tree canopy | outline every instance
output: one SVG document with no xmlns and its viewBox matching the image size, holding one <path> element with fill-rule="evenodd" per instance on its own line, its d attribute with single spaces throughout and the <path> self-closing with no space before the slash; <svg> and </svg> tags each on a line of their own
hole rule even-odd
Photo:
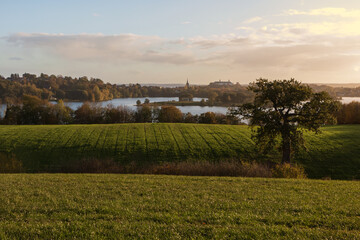
<svg viewBox="0 0 360 240">
<path fill-rule="evenodd" d="M 282 153 L 282 162 L 290 162 L 291 158 L 291 153 L 298 150 L 301 145 L 302 147 L 304 142 L 303 135 L 303 130 L 310 130 L 319 133 L 322 125 L 336 122 L 334 114 L 337 110 L 339 106 L 339 102 L 335 100 L 326 92 L 322 92 L 314 93 L 309 86 L 294 79 L 286 80 L 277 80 L 271 81 L 261 78 L 250 84 L 247 88 L 255 94 L 254 101 L 232 109 L 233 115 L 240 115 L 241 118 L 249 120 L 249 125 L 253 127 L 254 132 L 253 137 L 262 152 L 267 152 L 280 144 Z"/>
</svg>

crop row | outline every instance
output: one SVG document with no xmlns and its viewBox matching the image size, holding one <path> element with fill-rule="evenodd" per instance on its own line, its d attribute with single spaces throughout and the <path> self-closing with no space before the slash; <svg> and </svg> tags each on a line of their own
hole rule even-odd
<svg viewBox="0 0 360 240">
<path fill-rule="evenodd" d="M 109 158 L 121 163 L 136 162 L 166 162 L 190 160 L 197 161 L 218 161 L 231 158 L 244 159 L 254 159 L 258 156 L 255 150 L 255 145 L 251 137 L 251 131 L 245 126 L 186 124 L 145 123 L 147 124 L 119 124 L 97 125 L 55 125 L 33 126 L 0 126 L 0 153 L 14 156 L 28 169 L 39 169 L 39 167 L 45 171 L 50 168 L 60 166 L 65 160 L 71 164 L 73 160 L 92 158 L 100 159 Z M 295 159 L 306 167 L 308 174 L 312 176 L 334 176 L 338 178 L 360 178 L 360 157 L 360 126 L 336 126 L 323 128 L 323 133 L 319 135 L 305 133 L 306 143 L 306 148 L 296 155 Z"/>
<path fill-rule="evenodd" d="M 110 125 L 79 125 L 57 126 L 0 126 L 0 152 L 12 153 L 23 162 L 30 165 L 39 164 L 49 165 L 75 158 L 99 157 L 110 157 L 120 161 L 174 161 L 190 159 L 205 160 L 214 160 L 226 157 L 246 157 L 246 151 L 243 147 L 252 145 L 246 128 L 241 126 L 218 126 L 183 124 L 114 124 Z"/>
</svg>

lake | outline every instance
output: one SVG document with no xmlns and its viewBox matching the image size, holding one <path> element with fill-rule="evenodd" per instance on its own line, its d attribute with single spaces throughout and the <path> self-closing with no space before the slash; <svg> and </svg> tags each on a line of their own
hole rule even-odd
<svg viewBox="0 0 360 240">
<path fill-rule="evenodd" d="M 208 106 L 177 106 L 184 114 L 189 112 L 194 115 L 198 114 L 199 115 L 206 112 L 213 112 L 225 114 L 227 113 L 227 107 L 223 107 L 215 106 L 212 107 Z M 109 104 L 116 106 L 124 105 L 134 110 L 136 109 L 136 101 L 139 100 L 143 103 L 146 98 L 117 98 L 119 99 L 114 99 L 107 101 L 99 102 L 100 106 L 105 106 Z M 152 102 L 178 101 L 178 97 L 147 97 Z M 360 97 L 343 97 L 341 101 L 343 103 L 349 103 L 353 101 L 357 101 L 360 102 Z M 82 102 L 66 102 L 66 105 L 75 110 L 82 105 Z M 0 104 L 0 116 L 3 117 L 6 109 L 6 104 Z M 207 100 L 206 98 L 194 98 L 193 101 L 201 101 L 202 99 Z M 57 102 L 52 102 L 55 103 Z"/>
<path fill-rule="evenodd" d="M 215 107 L 203 106 L 177 106 L 183 113 L 187 113 L 189 112 L 194 115 L 203 113 L 211 111 L 212 112 L 217 112 L 221 113 L 226 114 L 228 108 L 224 107 L 220 107 L 214 106 Z M 117 98 L 119 99 L 114 99 L 107 101 L 100 102 L 98 103 L 102 106 L 106 106 L 109 104 L 111 104 L 115 106 L 126 106 L 133 110 L 136 110 L 137 106 L 136 105 L 136 100 L 140 100 L 142 104 L 144 102 L 146 98 Z M 161 102 L 174 101 L 178 101 L 178 97 L 149 97 L 146 99 L 149 99 L 151 103 L 152 102 Z M 82 102 L 66 102 L 66 105 L 70 107 L 71 109 L 75 110 L 82 105 Z M 207 98 L 193 98 L 194 101 L 201 101 L 202 99 L 207 100 Z"/>
<path fill-rule="evenodd" d="M 194 115 L 198 114 L 199 115 L 206 112 L 213 112 L 226 114 L 227 110 L 227 107 L 223 107 L 213 106 L 214 107 L 206 106 L 177 106 L 184 114 L 189 112 Z M 136 110 L 136 101 L 139 100 L 143 103 L 146 98 L 118 98 L 107 101 L 99 102 L 100 106 L 107 106 L 109 103 L 115 106 L 126 106 L 133 110 Z M 148 97 L 148 99 L 152 102 L 178 101 L 178 97 Z M 72 109 L 75 110 L 81 106 L 84 102 L 67 102 L 64 104 L 68 106 Z M 6 108 L 6 104 L 0 104 L 0 116 L 4 116 Z M 207 100 L 207 98 L 193 98 L 194 101 L 201 101 L 202 99 Z M 51 102 L 56 103 L 57 102 Z"/>
</svg>

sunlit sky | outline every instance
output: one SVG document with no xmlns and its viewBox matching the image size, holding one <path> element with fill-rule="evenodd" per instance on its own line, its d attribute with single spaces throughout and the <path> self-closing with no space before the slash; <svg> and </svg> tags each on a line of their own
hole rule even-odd
<svg viewBox="0 0 360 240">
<path fill-rule="evenodd" d="M 84 76 L 102 78 L 105 82 L 118 83 L 184 83 L 189 77 L 189 82 L 195 84 L 206 84 L 220 79 L 243 83 L 249 83 L 260 77 L 271 79 L 284 79 L 293 77 L 305 83 L 360 83 L 360 0 L 254 0 L 250 1 L 234 0 L 184 0 L 180 1 L 158 0 L 151 1 L 145 0 L 118 1 L 112 0 L 60 0 L 0 0 L 0 74 L 6 77 L 13 73 L 42 73 L 77 77 Z"/>
</svg>

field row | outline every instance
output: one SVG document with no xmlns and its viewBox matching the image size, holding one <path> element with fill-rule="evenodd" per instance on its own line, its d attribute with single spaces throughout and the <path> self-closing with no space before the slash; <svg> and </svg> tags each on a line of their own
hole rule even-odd
<svg viewBox="0 0 360 240">
<path fill-rule="evenodd" d="M 70 161 L 77 159 L 96 158 L 100 159 L 109 158 L 121 163 L 138 162 L 168 162 L 189 160 L 200 161 L 216 161 L 233 158 L 247 160 L 255 159 L 259 160 L 254 143 L 251 138 L 251 130 L 246 126 L 187 124 L 120 124 L 98 125 L 57 125 L 35 126 L 0 126 L 0 153 L 14 156 L 21 162 L 27 171 L 33 171 L 55 169 L 65 161 Z M 312 177 L 321 177 L 328 176 L 334 178 L 360 178 L 360 126 L 334 126 L 323 128 L 323 134 L 317 135 L 306 132 L 306 149 L 296 156 L 296 160 L 305 166 L 307 173 Z"/>
<path fill-rule="evenodd" d="M 10 152 L 14 154 L 25 162 L 36 159 L 42 165 L 51 163 L 60 159 L 95 157 L 110 157 L 120 161 L 172 161 L 188 159 L 196 159 L 213 160 L 221 158 L 248 158 L 252 152 L 253 144 L 250 138 L 250 133 L 245 127 L 217 126 L 182 124 L 118 124 L 114 125 L 80 125 L 58 126 L 4 126 L 0 128 L 1 136 L 0 152 Z"/>
<path fill-rule="evenodd" d="M 251 178 L 162 176 L 103 174 L 0 174 L 0 203 L 1 220 L 0 225 L 0 239 L 7 239 L 358 239 L 360 230 L 360 181 L 338 181 L 292 180 Z"/>
</svg>

